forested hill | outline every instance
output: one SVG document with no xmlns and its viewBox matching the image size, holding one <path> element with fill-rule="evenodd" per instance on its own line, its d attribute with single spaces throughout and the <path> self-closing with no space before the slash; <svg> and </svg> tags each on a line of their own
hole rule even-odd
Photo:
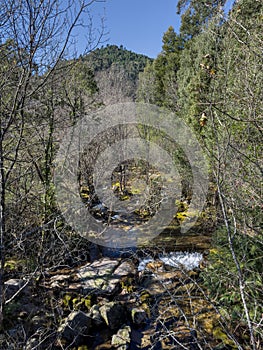
<svg viewBox="0 0 263 350">
<path fill-rule="evenodd" d="M 117 64 L 129 70 L 130 75 L 137 78 L 139 72 L 143 70 L 147 63 L 153 60 L 143 54 L 139 54 L 126 49 L 122 45 L 119 47 L 116 45 L 107 45 L 106 47 L 102 47 L 97 49 L 93 51 L 89 54 L 83 57 L 88 61 L 91 65 L 95 72 L 103 70 L 110 68 L 113 64 Z"/>
<path fill-rule="evenodd" d="M 122 46 L 119 47 L 115 45 L 107 45 L 106 47 L 98 48 L 82 58 L 88 65 L 94 73 L 99 90 L 99 99 L 106 105 L 113 103 L 128 101 L 134 101 L 136 96 L 136 92 L 138 84 L 139 73 L 143 71 L 146 65 L 153 60 L 144 55 L 135 53 L 126 49 Z"/>
</svg>

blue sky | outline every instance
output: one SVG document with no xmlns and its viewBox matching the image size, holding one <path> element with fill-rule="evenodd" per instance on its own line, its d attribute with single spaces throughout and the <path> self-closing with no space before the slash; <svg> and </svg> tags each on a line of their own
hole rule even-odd
<svg viewBox="0 0 263 350">
<path fill-rule="evenodd" d="M 108 33 L 104 38 L 105 42 L 104 45 L 109 44 L 123 45 L 127 49 L 135 52 L 144 54 L 150 57 L 154 58 L 162 51 L 162 37 L 170 25 L 174 27 L 176 32 L 179 32 L 180 24 L 180 17 L 177 13 L 177 0 L 106 0 L 92 4 L 92 13 L 94 20 L 94 26 L 99 26 L 99 16 L 105 17 L 106 30 Z M 77 35 L 79 52 L 81 50 L 82 42 L 81 35 Z M 227 0 L 227 9 L 233 2 L 233 0 Z"/>
<path fill-rule="evenodd" d="M 180 17 L 176 13 L 177 0 L 107 0 L 95 3 L 90 7 L 94 29 L 99 28 L 101 16 L 105 18 L 105 32 L 107 32 L 103 40 L 105 41 L 103 45 L 109 44 L 122 45 L 127 49 L 135 52 L 144 54 L 150 57 L 154 58 L 162 51 L 162 37 L 171 24 L 178 32 L 180 25 Z M 81 54 L 86 42 L 82 27 L 74 31 L 78 53 Z"/>
<path fill-rule="evenodd" d="M 151 57 L 155 57 L 162 51 L 162 36 L 171 24 L 178 32 L 180 24 L 180 17 L 176 13 L 176 9 L 177 1 L 173 0 L 107 0 L 105 4 L 106 24 L 109 31 L 109 42 L 119 45 L 121 44 L 128 49 L 136 52 L 145 54 Z"/>
</svg>

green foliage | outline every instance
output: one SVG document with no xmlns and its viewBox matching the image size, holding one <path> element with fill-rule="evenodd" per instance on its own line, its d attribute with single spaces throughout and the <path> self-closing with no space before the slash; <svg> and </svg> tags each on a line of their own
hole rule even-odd
<svg viewBox="0 0 263 350">
<path fill-rule="evenodd" d="M 148 57 L 144 55 L 135 53 L 127 50 L 122 47 L 119 47 L 115 45 L 107 45 L 107 46 L 95 50 L 86 56 L 82 57 L 82 60 L 89 69 L 94 72 L 95 76 L 99 72 L 106 71 L 115 67 L 122 71 L 124 68 L 126 79 L 127 79 L 136 83 L 140 72 L 142 72 L 147 64 L 149 64 L 152 60 Z"/>
<path fill-rule="evenodd" d="M 109 45 L 77 59 L 68 61 L 52 52 L 48 59 L 51 38 L 45 41 L 52 26 L 38 28 L 37 35 L 44 34 L 41 42 L 35 36 L 34 50 L 30 52 L 32 36 L 16 33 L 25 44 L 18 48 L 18 41 L 4 38 L 0 45 L 0 82 L 1 169 L 4 174 L 1 178 L 1 221 L 5 250 L 8 257 L 3 268 L 7 274 L 20 273 L 24 269 L 31 271 L 36 270 L 36 259 L 41 272 L 51 261 L 53 266 L 59 266 L 66 256 L 72 262 L 79 252 L 80 237 L 75 238 L 73 254 L 69 242 L 73 235 L 70 229 L 63 224 L 58 215 L 54 196 L 53 173 L 54 156 L 64 129 L 72 125 L 90 109 L 97 108 L 104 100 L 104 96 L 98 97 L 102 84 L 107 84 L 105 90 L 112 94 L 114 84 L 118 87 L 122 98 L 124 87 L 127 91 L 125 96 L 134 99 L 137 86 L 137 100 L 169 108 L 177 113 L 195 132 L 209 157 L 214 185 L 213 210 L 216 204 L 216 191 L 220 190 L 223 204 L 216 214 L 218 222 L 230 227 L 230 238 L 224 229 L 218 227 L 206 267 L 201 274 L 203 283 L 209 292 L 209 296 L 227 320 L 233 333 L 240 325 L 249 330 L 249 317 L 255 334 L 262 338 L 260 327 L 262 315 L 262 154 L 263 68 L 262 64 L 263 2 L 256 0 L 237 0 L 228 16 L 223 19 L 224 14 L 219 7 L 225 5 L 225 0 L 179 0 L 178 10 L 182 15 L 180 34 L 176 34 L 172 26 L 164 33 L 162 51 L 155 60 L 114 45 Z M 147 140 L 161 144 L 173 156 L 183 183 L 183 195 L 191 202 L 191 168 L 182 150 L 172 146 L 172 141 L 160 132 L 138 126 L 139 130 Z M 150 195 L 145 207 L 139 208 L 136 213 L 143 219 L 155 214 L 160 193 L 158 186 L 159 178 L 150 182 Z M 93 303 L 89 296 L 84 297 L 74 294 L 66 294 L 60 301 L 66 310 L 88 310 Z M 178 202 L 177 221 L 183 221 L 187 215 L 196 215 L 195 211 L 187 212 L 188 203 Z M 10 321 L 19 305 L 11 301 L 4 310 L 5 318 Z M 137 186 L 131 186 L 131 193 L 121 194 L 121 200 L 129 200 L 132 194 L 142 195 L 143 191 Z M 220 328 L 214 330 L 214 337 L 232 346 Z M 79 191 L 84 201 L 90 199 L 92 190 L 84 186 Z M 151 299 L 148 294 L 141 294 L 140 299 L 148 313 Z M 129 279 L 120 284 L 127 292 L 133 292 L 133 281 Z M 205 210 L 201 219 L 210 223 L 212 214 Z M 121 183 L 115 181 L 116 192 L 121 193 Z M 240 288 L 240 278 L 244 286 L 244 302 Z M 27 21 L 21 16 L 12 19 L 21 19 L 25 25 Z M 46 14 L 36 11 L 43 20 Z M 20 31 L 22 22 L 18 22 L 16 29 Z M 52 68 L 45 66 L 54 59 Z M 248 318 L 245 312 L 245 302 L 248 309 Z M 39 2 L 45 6 L 49 2 Z M 111 102 L 116 102 L 115 95 Z"/>
<path fill-rule="evenodd" d="M 180 32 L 184 40 L 188 40 L 194 38 L 192 37 L 199 35 L 203 31 L 204 27 L 210 19 L 214 17 L 221 9 L 221 7 L 225 5 L 226 0 L 211 0 L 207 1 L 193 0 L 179 0 L 177 6 L 178 13 L 182 14 L 181 15 L 181 25 Z"/>
<path fill-rule="evenodd" d="M 180 68 L 177 75 L 178 83 L 178 97 L 179 113 L 196 132 L 200 139 L 207 136 L 207 131 L 206 124 L 201 124 L 202 118 L 205 118 L 209 124 L 209 118 L 207 117 L 209 114 L 210 92 L 210 87 L 213 81 L 216 77 L 217 67 L 217 61 L 219 46 L 218 31 L 219 21 L 216 17 L 208 26 L 209 30 L 205 31 L 188 42 L 181 55 Z"/>
<path fill-rule="evenodd" d="M 170 26 L 163 36 L 163 42 L 162 51 L 153 62 L 145 67 L 144 72 L 139 75 L 139 86 L 137 95 L 137 99 L 144 102 L 153 103 L 159 106 L 164 106 L 175 110 L 176 92 L 176 74 L 179 68 L 180 54 L 183 48 L 183 42 L 180 36 L 175 33 L 174 28 Z"/>
<path fill-rule="evenodd" d="M 262 109 L 263 73 L 262 59 L 263 1 L 245 0 L 236 1 L 228 16 L 224 16 L 221 7 L 226 1 L 179 0 L 178 11 L 182 14 L 180 34 L 177 38 L 183 42 L 178 53 L 172 50 L 177 39 L 171 26 L 163 38 L 163 51 L 157 58 L 140 76 L 138 98 L 147 102 L 151 101 L 161 106 L 169 106 L 193 129 L 209 159 L 211 180 L 214 184 L 209 206 L 203 213 L 203 221 L 223 223 L 230 228 L 230 238 L 224 229 L 218 229 L 213 248 L 210 253 L 208 266 L 202 274 L 203 280 L 212 298 L 229 322 L 230 328 L 233 334 L 241 324 L 247 336 L 252 343 L 253 333 L 257 340 L 263 337 L 259 328 L 262 312 L 262 178 L 263 171 L 262 154 Z M 186 215 L 185 208 L 181 207 L 177 214 L 177 219 L 183 221 Z M 221 196 L 221 206 L 215 215 L 219 189 Z M 244 297 L 240 287 L 244 283 Z M 217 334 L 221 340 L 225 341 L 224 336 Z M 181 156 L 182 164 L 187 164 Z M 174 76 L 172 67 L 176 67 Z M 222 218 L 222 209 L 226 211 Z"/>
<path fill-rule="evenodd" d="M 177 35 L 172 26 L 171 25 L 165 33 L 164 33 L 162 41 L 163 43 L 162 50 L 165 55 L 168 55 L 173 53 L 177 53 L 181 50 L 183 49 L 183 42 L 181 38 Z"/>
<path fill-rule="evenodd" d="M 88 63 L 89 67 L 95 72 L 108 69 L 114 64 L 122 66 L 128 71 L 131 78 L 136 78 L 139 72 L 143 71 L 145 65 L 151 61 L 151 59 L 144 55 L 135 53 L 126 49 L 121 46 L 119 47 L 115 45 L 108 45 L 105 47 L 99 48 L 93 51 L 89 54 L 80 58 L 85 62 Z"/>
<path fill-rule="evenodd" d="M 129 51 L 121 46 L 119 47 L 115 45 L 108 45 L 106 46 L 95 50 L 89 54 L 80 58 L 84 65 L 93 72 L 99 88 L 99 93 L 98 95 L 101 103 L 106 104 L 111 104 L 126 101 L 135 101 L 136 93 L 138 83 L 139 75 L 152 60 L 146 56 Z"/>
<path fill-rule="evenodd" d="M 228 319 L 237 323 L 241 320 L 245 322 L 245 317 L 243 304 L 241 298 L 239 280 L 237 272 L 237 268 L 230 249 L 226 231 L 223 229 L 218 229 L 214 237 L 214 248 L 210 250 L 206 268 L 202 271 L 201 275 L 204 285 L 209 292 L 210 298 L 225 312 Z M 263 307 L 262 301 L 263 297 L 262 291 L 263 289 L 263 284 L 261 276 L 263 260 L 261 246 L 257 240 L 242 234 L 237 234 L 233 242 L 233 247 L 241 268 L 245 286 L 245 290 L 249 311 L 255 323 L 259 322 L 262 315 Z"/>
<path fill-rule="evenodd" d="M 143 102 L 149 103 L 151 104 L 155 104 L 157 100 L 157 96 L 156 79 L 157 79 L 154 67 L 152 63 L 147 63 L 147 64 L 143 72 L 139 73 L 139 79 L 137 93 L 137 100 Z"/>
</svg>

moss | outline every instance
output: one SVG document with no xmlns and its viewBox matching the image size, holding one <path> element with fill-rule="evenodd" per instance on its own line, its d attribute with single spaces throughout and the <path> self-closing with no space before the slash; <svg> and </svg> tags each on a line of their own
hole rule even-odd
<svg viewBox="0 0 263 350">
<path fill-rule="evenodd" d="M 149 302 L 150 302 L 151 298 L 151 296 L 148 292 L 144 291 L 143 291 L 140 296 L 140 300 L 142 303 Z"/>
<path fill-rule="evenodd" d="M 133 280 L 132 278 L 127 278 L 125 281 L 121 281 L 121 286 L 122 290 L 124 290 L 129 293 L 132 293 L 134 290 Z"/>
<path fill-rule="evenodd" d="M 18 265 L 18 261 L 14 260 L 10 260 L 6 261 L 4 266 L 6 270 L 7 269 L 12 270 L 16 269 Z"/>
<path fill-rule="evenodd" d="M 22 260 L 8 259 L 10 260 L 6 260 L 5 263 L 4 267 L 6 271 L 12 271 L 17 270 L 21 271 L 25 269 L 27 267 L 33 268 L 34 266 L 33 261 L 29 260 Z"/>
<path fill-rule="evenodd" d="M 128 195 L 121 195 L 120 198 L 120 200 L 125 201 L 125 200 L 129 200 L 130 198 L 130 196 Z"/>
<path fill-rule="evenodd" d="M 142 308 L 146 313 L 149 319 L 151 317 L 151 313 L 149 305 L 146 303 L 142 303 L 141 308 L 142 306 Z"/>
<path fill-rule="evenodd" d="M 79 295 L 69 294 L 65 294 L 62 300 L 63 306 L 71 310 L 71 309 L 76 310 L 88 310 L 92 306 L 91 297 L 92 296 L 89 296 L 83 297 Z"/>
<path fill-rule="evenodd" d="M 62 300 L 64 307 L 65 307 L 69 308 L 71 299 L 72 299 L 72 296 L 68 294 L 65 294 Z"/>
<path fill-rule="evenodd" d="M 214 338 L 219 340 L 223 342 L 224 345 L 228 345 L 232 347 L 234 349 L 238 349 L 238 348 L 234 342 L 233 340 L 229 339 L 229 338 L 226 333 L 222 330 L 222 328 L 218 326 L 219 327 L 214 328 L 213 333 Z"/>
</svg>

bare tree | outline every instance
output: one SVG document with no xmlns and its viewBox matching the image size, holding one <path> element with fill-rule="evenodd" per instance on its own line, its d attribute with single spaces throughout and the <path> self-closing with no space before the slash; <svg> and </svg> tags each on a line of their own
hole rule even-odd
<svg viewBox="0 0 263 350">
<path fill-rule="evenodd" d="M 54 133 L 55 117 L 54 98 L 49 98 L 49 105 L 46 110 L 48 114 L 46 118 L 41 118 L 37 112 L 40 105 L 45 103 L 41 100 L 46 90 L 51 95 L 54 91 L 54 76 L 58 77 L 57 71 L 61 66 L 61 62 L 66 59 L 72 59 L 76 54 L 74 39 L 74 32 L 77 27 L 81 26 L 86 33 L 87 43 L 86 52 L 96 47 L 103 37 L 104 25 L 95 32 L 91 21 L 90 10 L 97 0 L 87 1 L 83 0 L 63 2 L 56 0 L 42 0 L 34 1 L 28 0 L 16 1 L 6 0 L 1 2 L 0 9 L 0 54 L 1 58 L 0 77 L 0 172 L 1 180 L 0 203 L 0 237 L 1 261 L 0 284 L 0 321 L 2 325 L 5 300 L 4 282 L 3 278 L 6 252 L 5 247 L 10 237 L 17 238 L 19 234 L 18 230 L 25 231 L 31 226 L 29 219 L 22 223 L 15 209 L 25 202 L 33 201 L 31 187 L 38 188 L 35 184 L 37 175 L 46 188 L 44 201 L 45 205 L 44 213 L 46 213 L 48 197 L 51 187 L 51 167 L 54 149 Z M 42 122 L 42 129 L 47 130 L 47 136 L 43 142 L 45 158 L 44 162 L 45 172 L 34 152 L 41 146 L 36 137 Z M 28 210 L 26 216 L 32 216 L 33 211 Z M 69 71 L 64 64 L 64 72 Z M 59 79 L 64 79 L 62 74 Z M 38 123 L 35 118 L 39 118 Z M 34 128 L 37 124 L 38 128 Z"/>
</svg>

